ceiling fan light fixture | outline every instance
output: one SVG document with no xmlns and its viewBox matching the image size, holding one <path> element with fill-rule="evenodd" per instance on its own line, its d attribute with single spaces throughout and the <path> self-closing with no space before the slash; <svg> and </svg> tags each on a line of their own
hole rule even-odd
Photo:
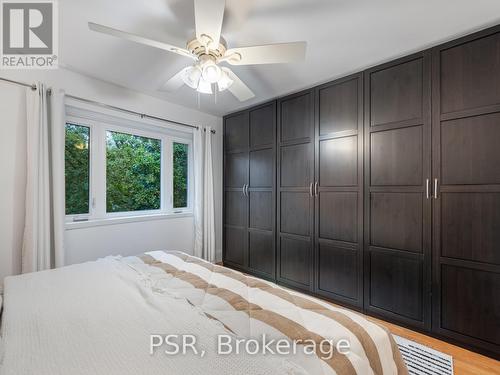
<svg viewBox="0 0 500 375">
<path fill-rule="evenodd" d="M 91 22 L 87 26 L 93 31 L 174 53 L 195 60 L 194 65 L 181 70 L 173 76 L 162 86 L 161 90 L 174 91 L 186 85 L 201 93 L 210 94 L 228 90 L 240 101 L 246 101 L 256 96 L 252 91 L 230 68 L 217 66 L 224 61 L 231 65 L 247 65 L 287 63 L 305 60 L 307 43 L 303 41 L 287 43 L 280 43 L 232 48 L 228 48 L 226 41 L 221 35 L 223 25 L 226 0 L 194 0 L 195 37 L 188 41 L 184 49 L 172 44 L 152 39 Z"/>
<path fill-rule="evenodd" d="M 213 62 L 208 62 L 203 66 L 202 75 L 203 79 L 208 82 L 213 83 L 214 83 L 218 82 L 221 77 L 221 70 L 219 66 L 218 66 Z"/>
<path fill-rule="evenodd" d="M 212 94 L 212 85 L 211 83 L 206 81 L 202 78 L 199 81 L 198 88 L 197 86 L 197 91 L 204 94 Z"/>
<path fill-rule="evenodd" d="M 184 69 L 183 73 L 181 77 L 185 84 L 194 89 L 197 89 L 202 75 L 202 71 L 201 70 L 197 65 L 193 65 Z"/>
</svg>

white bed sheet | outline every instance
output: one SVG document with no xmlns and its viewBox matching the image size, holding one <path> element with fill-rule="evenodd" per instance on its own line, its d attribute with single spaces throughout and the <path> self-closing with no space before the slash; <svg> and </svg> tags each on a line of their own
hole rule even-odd
<svg viewBox="0 0 500 375">
<path fill-rule="evenodd" d="M 3 322 L 2 328 L 5 352 L 0 369 L 0 375 L 81 375 L 85 374 L 100 375 L 146 375 L 187 374 L 194 375 L 251 374 L 274 375 L 303 373 L 300 369 L 294 368 L 282 358 L 267 356 L 219 356 L 215 355 L 216 335 L 229 333 L 221 324 L 207 318 L 184 300 L 153 292 L 132 268 L 118 258 L 106 258 L 97 261 L 46 271 L 6 278 L 5 286 Z M 193 355 L 169 356 L 160 351 L 150 356 L 150 334 L 166 334 L 170 333 L 192 333 L 198 338 L 197 347 L 207 352 L 204 358 Z"/>
</svg>

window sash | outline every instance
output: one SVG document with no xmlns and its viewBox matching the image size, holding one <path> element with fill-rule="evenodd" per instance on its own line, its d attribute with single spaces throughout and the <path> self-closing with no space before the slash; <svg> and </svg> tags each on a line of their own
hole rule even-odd
<svg viewBox="0 0 500 375">
<path fill-rule="evenodd" d="M 173 144 L 176 143 L 185 144 L 188 146 L 187 177 L 187 206 L 174 208 L 174 180 L 173 176 L 169 179 L 171 187 L 172 194 L 171 195 L 171 206 L 174 213 L 189 212 L 193 211 L 193 186 L 192 182 L 194 177 L 194 173 L 192 165 L 193 163 L 193 158 L 192 141 L 188 141 L 184 139 L 176 138 L 172 137 L 171 142 L 171 147 L 170 152 L 172 160 L 171 164 L 172 168 L 172 175 L 173 173 Z"/>
<path fill-rule="evenodd" d="M 89 213 L 80 215 L 66 215 L 66 222 L 88 221 L 128 217 L 135 217 L 167 214 L 192 213 L 193 190 L 192 188 L 193 170 L 192 164 L 193 160 L 192 140 L 173 136 L 164 132 L 160 128 L 157 132 L 151 130 L 149 125 L 147 130 L 139 129 L 135 126 L 119 125 L 73 116 L 67 116 L 66 123 L 83 126 L 90 128 L 90 152 L 89 195 Z M 116 132 L 161 140 L 161 200 L 160 209 L 135 211 L 111 212 L 106 211 L 106 131 Z M 173 208 L 173 146 L 174 142 L 188 144 L 188 206 L 183 208 Z"/>
</svg>

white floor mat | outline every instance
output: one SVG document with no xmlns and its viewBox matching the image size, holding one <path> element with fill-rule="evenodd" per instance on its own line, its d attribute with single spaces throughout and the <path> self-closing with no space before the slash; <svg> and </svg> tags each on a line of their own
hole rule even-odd
<svg viewBox="0 0 500 375">
<path fill-rule="evenodd" d="M 400 349 L 403 358 L 407 366 L 410 375 L 453 375 L 453 358 L 448 355 L 410 340 L 394 335 L 393 336 Z"/>
</svg>

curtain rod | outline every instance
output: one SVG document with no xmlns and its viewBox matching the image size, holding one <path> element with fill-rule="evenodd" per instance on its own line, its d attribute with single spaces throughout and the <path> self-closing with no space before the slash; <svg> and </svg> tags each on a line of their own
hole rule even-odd
<svg viewBox="0 0 500 375">
<path fill-rule="evenodd" d="M 122 108 L 88 99 L 83 98 L 67 94 L 66 93 L 66 97 L 76 100 L 99 106 L 105 108 L 116 110 L 122 112 L 139 116 L 142 118 L 146 118 L 161 121 L 167 122 L 178 125 L 192 128 L 199 129 L 199 126 L 184 123 L 159 117 L 137 112 L 132 110 Z M 210 130 L 214 135 L 216 132 L 215 130 Z"/>
<path fill-rule="evenodd" d="M 31 88 L 32 90 L 36 90 L 37 88 L 36 84 L 30 84 L 14 80 L 11 80 L 6 78 L 0 77 L 0 81 L 4 81 L 10 83 L 19 85 Z"/>
<path fill-rule="evenodd" d="M 100 107 L 107 108 L 139 116 L 142 118 L 147 118 L 155 120 L 167 122 L 178 125 L 183 126 L 199 129 L 199 126 L 184 123 L 155 116 L 149 115 L 126 109 L 110 105 L 87 99 L 71 95 L 65 95 L 68 97 L 80 101 L 100 106 Z M 36 84 L 30 84 L 23 82 L 0 77 L 0 81 L 4 81 L 9 83 L 16 84 L 30 88 L 34 90 L 38 89 Z M 210 131 L 214 134 L 216 133 L 215 129 Z M 48 89 L 48 93 L 51 94 L 51 89 Z M 203 130 L 206 131 L 206 129 Z"/>
</svg>

